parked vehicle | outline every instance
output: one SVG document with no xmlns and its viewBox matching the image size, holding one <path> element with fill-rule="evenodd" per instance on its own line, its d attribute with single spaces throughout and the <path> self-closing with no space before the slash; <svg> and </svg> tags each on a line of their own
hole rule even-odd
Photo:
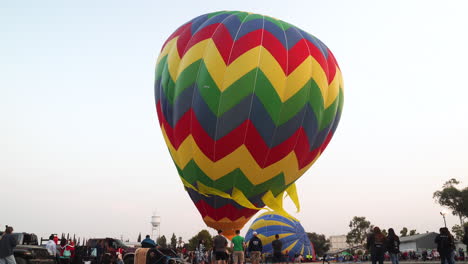
<svg viewBox="0 0 468 264">
<path fill-rule="evenodd" d="M 17 245 L 14 250 L 14 256 L 17 264 L 55 264 L 56 262 L 54 257 L 49 254 L 46 248 L 39 246 L 37 237 L 35 234 L 22 232 L 23 233 L 12 233 L 17 241 Z M 2 236 L 4 232 L 0 232 L 0 239 Z"/>
<path fill-rule="evenodd" d="M 83 256 L 83 260 L 90 260 L 96 263 L 100 261 L 97 256 L 98 248 L 102 248 L 102 255 L 109 254 L 114 254 L 118 251 L 122 256 L 122 258 L 125 264 L 133 264 L 135 255 L 136 248 L 130 247 L 124 244 L 121 240 L 112 238 L 92 238 L 88 239 L 86 247 L 85 256 Z"/>
</svg>

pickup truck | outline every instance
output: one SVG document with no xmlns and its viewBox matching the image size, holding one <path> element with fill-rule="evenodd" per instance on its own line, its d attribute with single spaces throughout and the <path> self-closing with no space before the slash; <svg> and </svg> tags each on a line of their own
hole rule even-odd
<svg viewBox="0 0 468 264">
<path fill-rule="evenodd" d="M 125 264 L 133 264 L 134 262 L 135 252 L 137 248 L 130 247 L 124 244 L 121 240 L 113 238 L 92 238 L 88 240 L 86 246 L 89 249 L 88 252 L 96 252 L 98 247 L 104 248 L 102 253 L 110 253 L 105 250 L 105 245 L 108 244 L 110 249 L 116 251 L 120 249 L 122 252 L 122 257 Z M 93 258 L 99 262 L 91 253 L 85 259 L 93 260 Z"/>
<path fill-rule="evenodd" d="M 43 247 L 38 245 L 38 240 L 36 235 L 32 233 L 24 233 L 13 233 L 13 235 L 17 241 L 17 245 L 14 249 L 14 256 L 17 264 L 56 264 L 55 258 L 48 253 L 47 249 Z M 4 232 L 0 232 L 0 239 L 2 236 Z"/>
</svg>

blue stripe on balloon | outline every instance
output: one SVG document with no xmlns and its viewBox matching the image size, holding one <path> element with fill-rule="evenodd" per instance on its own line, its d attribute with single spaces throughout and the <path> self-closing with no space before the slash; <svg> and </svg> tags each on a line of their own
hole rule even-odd
<svg viewBox="0 0 468 264">
<path fill-rule="evenodd" d="M 213 140 L 218 140 L 228 134 L 248 119 L 250 119 L 260 134 L 265 143 L 270 147 L 274 147 L 280 144 L 293 135 L 302 125 L 309 141 L 315 143 L 308 147 L 310 151 L 322 145 L 331 128 L 324 129 L 318 133 L 318 122 L 314 112 L 309 104 L 305 104 L 303 109 L 281 126 L 276 126 L 262 103 L 256 95 L 250 95 L 241 100 L 240 102 L 218 118 L 213 113 L 203 99 L 198 89 L 198 85 L 191 85 L 183 91 L 177 98 L 173 106 L 169 103 L 162 88 L 156 87 L 156 93 L 159 97 L 161 103 L 163 115 L 170 126 L 174 128 L 180 118 L 192 107 L 198 120 L 205 131 Z"/>
</svg>

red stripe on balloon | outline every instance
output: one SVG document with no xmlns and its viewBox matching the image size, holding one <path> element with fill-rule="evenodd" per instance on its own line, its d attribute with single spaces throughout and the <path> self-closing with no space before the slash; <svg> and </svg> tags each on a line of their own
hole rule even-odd
<svg viewBox="0 0 468 264">
<path fill-rule="evenodd" d="M 185 43 L 180 47 L 184 46 L 182 50 L 179 49 L 179 54 L 181 54 L 181 59 L 189 49 L 198 43 L 204 40 L 211 38 L 220 26 L 222 27 L 223 26 L 218 23 L 214 24 L 212 24 L 205 27 L 196 32 L 193 36 L 189 34 L 189 38 L 186 43 Z"/>
<path fill-rule="evenodd" d="M 202 216 L 203 217 L 208 216 L 214 220 L 218 221 L 224 218 L 228 218 L 229 220 L 234 221 L 242 217 L 249 218 L 259 211 L 257 210 L 246 208 L 238 208 L 230 204 L 225 205 L 219 208 L 213 208 L 207 203 L 203 200 L 199 200 L 195 205 Z"/>
<path fill-rule="evenodd" d="M 328 81 L 329 85 L 333 80 L 336 74 L 336 68 L 337 66 L 339 70 L 339 68 L 338 64 L 334 56 L 330 50 L 328 50 L 328 54 L 329 54 L 327 62 L 328 64 L 329 76 Z"/>
<path fill-rule="evenodd" d="M 187 29 L 190 29 L 192 25 L 192 23 L 188 23 L 180 27 L 173 33 L 172 33 L 169 37 L 164 43 L 161 49 L 161 51 L 162 51 L 169 41 L 178 36 L 184 31 Z"/>
<path fill-rule="evenodd" d="M 240 38 L 234 42 L 229 31 L 224 24 L 217 23 L 204 27 L 192 36 L 189 28 L 185 31 L 181 30 L 177 45 L 179 53 L 181 57 L 192 47 L 202 41 L 211 38 L 227 66 L 243 54 L 251 49 L 261 45 L 270 52 L 282 68 L 284 73 L 289 76 L 310 54 L 319 64 L 329 77 L 329 66 L 334 72 L 334 65 L 336 62 L 333 57 L 329 57 L 327 61 L 320 50 L 312 43 L 306 39 L 301 39 L 292 47 L 288 51 L 276 37 L 268 31 L 261 29 L 251 32 Z"/>
<path fill-rule="evenodd" d="M 320 152 L 326 147 L 327 140 L 320 146 L 313 150 L 309 151 L 310 144 L 303 128 L 298 129 L 290 138 L 273 148 L 269 148 L 265 143 L 258 131 L 250 120 L 247 120 L 221 139 L 214 141 L 205 131 L 197 119 L 192 109 L 191 109 L 184 114 L 173 128 L 168 124 L 161 112 L 160 104 L 158 101 L 157 108 L 160 124 L 165 130 L 169 140 L 176 150 L 179 148 L 180 144 L 191 134 L 200 149 L 211 161 L 215 162 L 223 158 L 231 153 L 244 144 L 260 167 L 265 168 L 277 162 L 282 159 L 292 151 L 294 151 L 299 160 L 298 168 L 302 169 L 315 159 Z"/>
</svg>

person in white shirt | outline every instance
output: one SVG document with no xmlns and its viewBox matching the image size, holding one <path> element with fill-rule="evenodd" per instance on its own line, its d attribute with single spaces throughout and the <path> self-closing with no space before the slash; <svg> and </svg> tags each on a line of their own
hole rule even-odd
<svg viewBox="0 0 468 264">
<path fill-rule="evenodd" d="M 46 245 L 46 249 L 48 250 L 49 254 L 55 257 L 57 254 L 57 246 L 54 240 L 54 235 L 51 235 L 49 238 L 49 240 Z"/>
</svg>

